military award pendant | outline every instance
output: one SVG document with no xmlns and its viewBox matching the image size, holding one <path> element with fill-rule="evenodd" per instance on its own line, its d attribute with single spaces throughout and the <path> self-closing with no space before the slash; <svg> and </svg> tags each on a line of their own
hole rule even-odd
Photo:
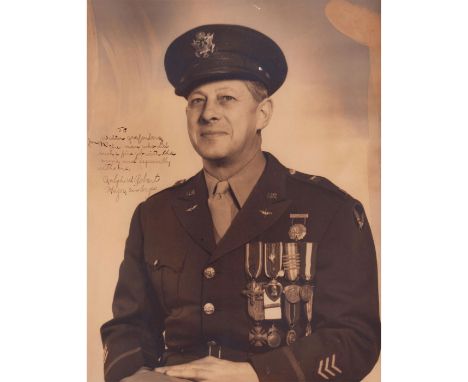
<svg viewBox="0 0 468 382">
<path fill-rule="evenodd" d="M 313 300 L 314 286 L 309 284 L 306 284 L 301 287 L 300 295 L 301 299 L 304 303 L 304 309 L 307 317 L 306 336 L 310 336 L 312 333 L 312 329 L 311 324 L 312 318 Z"/>
<path fill-rule="evenodd" d="M 287 346 L 288 345 L 290 345 L 297 341 L 297 335 L 296 331 L 292 328 L 287 332 L 286 339 Z"/>
<path fill-rule="evenodd" d="M 281 296 L 281 295 L 283 291 L 283 287 L 281 283 L 279 283 L 276 279 L 272 279 L 265 287 L 265 291 L 269 299 L 275 302 L 282 297 Z"/>
<path fill-rule="evenodd" d="M 254 279 L 248 283 L 246 289 L 241 292 L 248 297 L 248 304 L 247 302 L 248 312 L 249 316 L 255 321 L 261 321 L 265 319 L 264 303 L 263 298 L 263 292 L 264 294 L 262 283 L 257 283 Z"/>
<path fill-rule="evenodd" d="M 252 346 L 256 347 L 260 347 L 264 346 L 267 342 L 267 334 L 263 327 L 258 323 L 250 330 L 249 335 L 249 341 Z"/>
<path fill-rule="evenodd" d="M 267 342 L 270 348 L 277 348 L 281 343 L 281 337 L 279 331 L 275 326 L 274 323 L 271 328 L 268 330 L 267 337 Z"/>
<path fill-rule="evenodd" d="M 296 303 L 290 303 L 287 298 L 284 305 L 285 311 L 285 316 L 290 328 L 286 336 L 286 344 L 290 345 L 295 342 L 297 338 L 297 334 L 294 328 L 297 321 L 298 321 L 299 317 L 298 311 L 300 307 L 300 305 Z M 294 296 L 293 301 L 296 299 Z M 300 302 L 300 296 L 299 299 Z M 286 290 L 287 286 L 285 289 Z"/>
<path fill-rule="evenodd" d="M 284 288 L 284 293 L 287 301 L 291 304 L 295 304 L 301 301 L 301 297 L 300 295 L 301 291 L 301 287 L 298 285 L 289 285 Z"/>
<path fill-rule="evenodd" d="M 303 302 L 307 302 L 312 301 L 313 296 L 313 292 L 314 286 L 309 284 L 306 284 L 301 287 L 299 287 L 300 289 L 300 297 Z"/>
<path fill-rule="evenodd" d="M 291 222 L 291 226 L 288 233 L 291 240 L 298 241 L 302 240 L 306 235 L 307 233 L 307 229 L 305 225 L 308 217 L 307 213 L 303 214 L 290 214 Z M 303 219 L 303 223 L 295 223 L 295 219 Z"/>
<path fill-rule="evenodd" d="M 248 299 L 247 305 L 249 316 L 255 321 L 261 321 L 265 319 L 263 296 L 263 284 L 256 281 L 256 280 L 261 274 L 263 263 L 263 242 L 254 243 L 247 243 L 245 247 L 245 271 L 251 280 L 242 292 Z"/>
<path fill-rule="evenodd" d="M 282 242 L 264 243 L 264 266 L 265 274 L 270 280 L 264 288 L 264 300 L 265 320 L 278 320 L 282 318 L 281 313 L 281 297 L 283 290 L 282 284 L 275 279 L 277 277 L 282 267 L 282 256 L 283 246 Z"/>
<path fill-rule="evenodd" d="M 276 280 L 282 268 L 283 245 L 282 241 L 277 243 L 265 243 L 264 248 L 264 263 L 265 275 L 272 280 L 267 284 L 265 289 L 268 296 L 270 300 L 275 301 L 280 298 L 283 290 L 283 286 Z"/>
<path fill-rule="evenodd" d="M 288 233 L 291 240 L 293 240 L 297 241 L 302 240 L 305 236 L 307 232 L 307 231 L 306 227 L 302 224 L 293 224 L 289 229 Z"/>
</svg>

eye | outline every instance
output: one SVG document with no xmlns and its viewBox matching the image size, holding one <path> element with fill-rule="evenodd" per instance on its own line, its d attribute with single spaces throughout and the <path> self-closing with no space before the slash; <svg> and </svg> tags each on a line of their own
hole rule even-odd
<svg viewBox="0 0 468 382">
<path fill-rule="evenodd" d="M 204 98 L 198 97 L 194 98 L 193 98 L 189 100 L 189 106 L 196 106 L 203 103 L 204 102 Z"/>
<path fill-rule="evenodd" d="M 219 98 L 220 101 L 223 102 L 228 102 L 236 100 L 237 99 L 232 96 L 228 95 L 221 95 Z"/>
</svg>

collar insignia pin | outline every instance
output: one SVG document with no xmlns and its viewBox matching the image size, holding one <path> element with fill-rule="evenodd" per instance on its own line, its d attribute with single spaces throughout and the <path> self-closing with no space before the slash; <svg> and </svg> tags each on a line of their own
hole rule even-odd
<svg viewBox="0 0 468 382">
<path fill-rule="evenodd" d="M 358 206 L 355 207 L 353 211 L 356 222 L 360 230 L 362 230 L 364 226 L 365 222 L 365 215 L 364 211 L 362 207 L 358 205 Z"/>
<path fill-rule="evenodd" d="M 278 196 L 279 195 L 275 192 L 268 192 L 266 196 L 268 198 L 266 199 L 273 200 L 277 200 Z"/>
<path fill-rule="evenodd" d="M 273 214 L 271 211 L 265 210 L 259 210 L 260 213 L 265 216 L 269 216 Z"/>
<path fill-rule="evenodd" d="M 103 362 L 105 365 L 108 355 L 108 348 L 106 344 L 104 348 L 103 358 Z"/>
</svg>

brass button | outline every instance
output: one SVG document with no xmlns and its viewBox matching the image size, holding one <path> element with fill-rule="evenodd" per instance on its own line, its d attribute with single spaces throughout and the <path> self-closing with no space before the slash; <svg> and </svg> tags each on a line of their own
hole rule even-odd
<svg viewBox="0 0 468 382">
<path fill-rule="evenodd" d="M 214 305 L 211 303 L 207 303 L 203 306 L 203 310 L 206 315 L 210 315 L 214 313 L 215 309 Z"/>
<path fill-rule="evenodd" d="M 204 275 L 206 279 L 211 279 L 215 276 L 216 272 L 214 268 L 212 267 L 208 267 L 204 269 Z"/>
</svg>

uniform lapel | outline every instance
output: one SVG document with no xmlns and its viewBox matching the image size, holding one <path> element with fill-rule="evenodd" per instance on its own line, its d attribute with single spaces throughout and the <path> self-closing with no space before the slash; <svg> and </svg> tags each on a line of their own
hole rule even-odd
<svg viewBox="0 0 468 382">
<path fill-rule="evenodd" d="M 267 163 L 265 170 L 243 207 L 236 216 L 227 232 L 218 244 L 209 262 L 216 260 L 225 254 L 241 246 L 250 241 L 273 225 L 284 213 L 287 209 L 291 202 L 285 195 L 286 169 L 270 154 L 266 153 Z"/>
<path fill-rule="evenodd" d="M 184 228 L 194 241 L 208 252 L 213 253 L 216 245 L 214 240 L 213 231 L 213 225 L 211 215 L 207 204 L 208 194 L 204 177 L 202 170 L 194 177 L 193 181 L 190 181 L 180 187 L 176 197 L 173 201 L 173 209 L 177 217 Z"/>
</svg>

